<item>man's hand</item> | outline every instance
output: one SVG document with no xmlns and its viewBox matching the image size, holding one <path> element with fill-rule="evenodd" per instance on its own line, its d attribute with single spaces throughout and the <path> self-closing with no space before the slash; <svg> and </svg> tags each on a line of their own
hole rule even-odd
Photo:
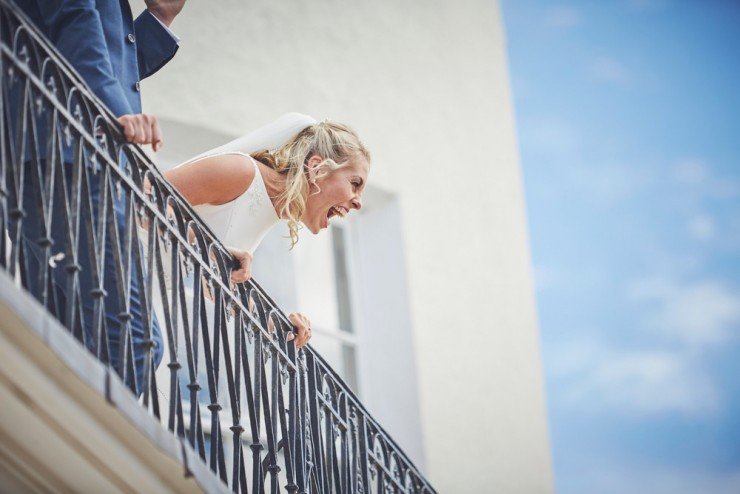
<svg viewBox="0 0 740 494">
<path fill-rule="evenodd" d="M 250 279 L 251 275 L 251 270 L 252 256 L 249 252 L 231 247 L 226 247 L 229 252 L 239 264 L 239 268 L 231 271 L 231 281 L 234 283 L 243 283 Z"/>
<path fill-rule="evenodd" d="M 311 323 L 307 317 L 300 313 L 291 313 L 288 317 L 289 321 L 293 324 L 296 329 L 296 333 L 289 333 L 287 337 L 287 341 L 295 340 L 294 342 L 297 350 L 303 347 L 307 344 L 311 337 Z"/>
<path fill-rule="evenodd" d="M 129 115 L 124 115 L 118 118 L 118 122 L 121 124 L 124 135 L 129 142 L 140 144 L 152 144 L 152 149 L 156 152 L 161 148 L 162 142 L 162 133 L 156 118 L 152 115 L 142 114 L 131 114 Z"/>
<path fill-rule="evenodd" d="M 148 10 L 160 20 L 168 27 L 169 27 L 174 19 L 180 12 L 184 6 L 186 0 L 145 0 L 146 5 Z"/>
</svg>

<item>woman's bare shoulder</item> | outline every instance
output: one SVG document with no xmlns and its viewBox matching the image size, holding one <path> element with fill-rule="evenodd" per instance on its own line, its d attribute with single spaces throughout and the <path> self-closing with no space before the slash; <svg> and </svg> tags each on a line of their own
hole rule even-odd
<svg viewBox="0 0 740 494">
<path fill-rule="evenodd" d="M 237 198 L 248 189 L 255 177 L 255 168 L 256 164 L 252 158 L 246 155 L 237 153 L 229 153 L 206 157 L 174 168 L 165 173 L 165 177 L 179 190 L 192 205 L 210 204 L 215 205 L 224 204 Z"/>
</svg>

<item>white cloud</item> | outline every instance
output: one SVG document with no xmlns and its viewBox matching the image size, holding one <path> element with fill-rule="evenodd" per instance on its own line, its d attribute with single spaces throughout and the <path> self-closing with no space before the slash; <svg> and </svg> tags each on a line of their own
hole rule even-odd
<svg viewBox="0 0 740 494">
<path fill-rule="evenodd" d="M 698 214 L 690 218 L 687 225 L 687 229 L 690 235 L 695 239 L 701 241 L 708 241 L 715 237 L 716 230 L 716 226 L 713 218 L 708 215 Z"/>
<path fill-rule="evenodd" d="M 613 206 L 633 196 L 653 183 L 654 179 L 650 167 L 637 167 L 623 164 L 595 163 L 587 167 L 582 167 L 576 170 L 572 179 L 580 187 L 583 192 L 595 202 L 607 207 Z"/>
<path fill-rule="evenodd" d="M 586 373 L 596 365 L 599 360 L 608 353 L 603 345 L 586 337 L 579 337 L 579 339 L 559 344 L 553 353 L 553 357 L 547 364 L 548 373 L 557 380 L 566 380 L 577 379 L 581 373 Z"/>
<path fill-rule="evenodd" d="M 651 415 L 676 412 L 686 415 L 696 416 L 715 412 L 718 407 L 718 396 L 708 376 L 703 375 L 694 368 L 690 360 L 680 355 L 666 352 L 644 352 L 623 355 L 603 363 L 592 376 L 592 386 L 597 389 L 601 388 L 609 406 L 627 407 L 634 413 Z"/>
<path fill-rule="evenodd" d="M 629 9 L 642 12 L 657 11 L 662 10 L 667 7 L 671 4 L 671 0 L 627 0 L 626 3 Z"/>
<path fill-rule="evenodd" d="M 581 24 L 582 20 L 582 16 L 580 11 L 574 7 L 562 5 L 548 9 L 544 15 L 544 21 L 546 25 L 557 28 L 568 29 Z"/>
<path fill-rule="evenodd" d="M 547 115 L 529 116 L 521 125 L 525 131 L 522 135 L 525 146 L 552 159 L 557 164 L 558 182 L 575 188 L 581 196 L 600 206 L 610 207 L 644 190 L 664 178 L 657 176 L 654 166 L 648 166 L 644 163 L 633 164 L 584 161 L 583 155 L 586 148 L 582 131 L 570 121 L 559 116 Z"/>
<path fill-rule="evenodd" d="M 589 67 L 589 73 L 591 77 L 598 81 L 609 83 L 621 87 L 628 87 L 633 85 L 635 81 L 635 77 L 631 70 L 627 68 L 624 64 L 614 59 L 607 57 L 603 57 L 594 61 Z"/>
<path fill-rule="evenodd" d="M 642 461 L 638 463 L 613 464 L 603 463 L 582 470 L 576 479 L 565 481 L 568 492 L 576 493 L 597 492 L 601 494 L 647 493 L 654 494 L 695 494 L 700 493 L 723 494 L 737 494 L 740 490 L 740 471 L 712 471 L 707 468 L 678 466 L 658 461 Z"/>
<path fill-rule="evenodd" d="M 706 197 L 716 199 L 732 199 L 740 197 L 740 183 L 736 180 L 718 175 L 706 161 L 699 158 L 693 157 L 681 160 L 674 166 L 672 176 L 675 181 L 685 186 L 700 198 Z"/>
<path fill-rule="evenodd" d="M 680 342 L 700 346 L 720 344 L 737 337 L 740 326 L 740 294 L 718 281 L 712 280 L 700 280 L 695 282 L 683 283 L 663 278 L 650 278 L 636 281 L 628 287 L 628 296 L 643 306 L 644 320 L 647 327 Z"/>
<path fill-rule="evenodd" d="M 529 144 L 532 148 L 545 153 L 565 158 L 571 158 L 581 145 L 581 138 L 580 133 L 576 127 L 568 121 L 559 117 L 549 116 L 539 116 L 530 119 L 524 123 L 527 129 L 526 135 L 530 138 Z"/>
<path fill-rule="evenodd" d="M 686 282 L 660 277 L 637 280 L 628 286 L 627 293 L 641 322 L 637 329 L 643 328 L 659 338 L 651 349 L 626 350 L 591 339 L 561 344 L 548 358 L 548 370 L 558 389 L 559 403 L 568 408 L 570 413 L 613 413 L 630 418 L 638 418 L 678 415 L 696 418 L 712 418 L 722 409 L 722 395 L 705 366 L 708 351 L 739 336 L 740 331 L 740 293 L 720 281 L 708 279 Z"/>
<path fill-rule="evenodd" d="M 701 184 L 709 177 L 710 173 L 708 166 L 703 160 L 692 158 L 681 161 L 675 166 L 673 175 L 677 181 L 688 184 Z"/>
<path fill-rule="evenodd" d="M 680 352 L 656 351 L 637 351 L 619 352 L 596 345 L 581 345 L 560 351 L 555 360 L 561 360 L 561 365 L 555 365 L 555 376 L 565 385 L 560 401 L 574 410 L 587 413 L 609 411 L 623 416 L 640 418 L 668 414 L 677 414 L 694 417 L 712 416 L 720 409 L 719 394 L 709 376 L 705 374 L 690 355 Z"/>
<path fill-rule="evenodd" d="M 550 267 L 538 265 L 534 267 L 534 274 L 536 290 L 540 292 L 551 288 L 557 284 L 559 276 L 557 270 Z"/>
</svg>

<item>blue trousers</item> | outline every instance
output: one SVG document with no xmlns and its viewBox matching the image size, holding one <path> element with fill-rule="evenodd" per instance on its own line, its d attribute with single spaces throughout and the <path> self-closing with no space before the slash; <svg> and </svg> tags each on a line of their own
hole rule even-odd
<svg viewBox="0 0 740 494">
<path fill-rule="evenodd" d="M 155 314 L 151 310 L 149 327 L 145 327 L 141 303 L 141 292 L 133 253 L 130 260 L 132 268 L 127 285 L 121 279 L 113 251 L 119 247 L 112 244 L 110 228 L 106 233 L 106 241 L 104 247 L 104 266 L 102 271 L 104 294 L 103 332 L 107 333 L 107 349 L 102 349 L 100 355 L 123 377 L 121 346 L 126 322 L 129 323 L 129 341 L 133 347 L 128 359 L 132 356 L 138 394 L 144 391 L 144 369 L 153 358 L 154 363 L 151 372 L 160 364 L 163 353 L 162 335 Z M 26 162 L 24 171 L 23 208 L 25 214 L 22 225 L 22 236 L 27 258 L 28 289 L 39 299 L 42 292 L 39 282 L 40 268 L 44 258 L 43 251 L 38 242 L 42 236 L 42 217 L 39 200 L 40 185 L 34 163 Z M 82 325 L 79 321 L 74 325 L 84 330 L 84 342 L 91 351 L 97 352 L 96 345 L 106 343 L 104 339 L 97 343 L 94 333 L 94 319 L 95 297 L 101 293 L 95 283 L 92 252 L 93 248 L 87 232 L 90 216 L 82 213 L 77 240 L 77 260 L 79 288 L 79 296 L 74 306 L 81 315 Z M 73 259 L 66 257 L 51 270 L 50 289 L 56 299 L 56 308 L 51 308 L 60 322 L 65 323 L 67 314 L 67 303 L 71 295 L 68 283 L 70 265 L 74 271 Z M 51 213 L 51 254 L 67 252 L 68 225 L 65 219 L 65 208 L 61 186 L 57 181 Z M 93 213 L 92 224 L 97 225 L 101 194 L 100 173 L 95 174 L 89 173 L 89 187 Z M 125 237 L 125 215 L 126 207 L 125 194 L 120 198 L 113 192 L 115 222 L 121 243 Z M 73 165 L 66 162 L 64 168 L 68 201 L 72 197 L 71 192 Z M 127 384 L 132 387 L 133 379 L 131 367 L 127 366 Z M 128 310 L 121 296 L 121 288 L 128 293 Z M 126 249 L 121 249 L 121 263 L 129 262 L 124 255 Z M 10 224 L 11 239 L 18 225 Z M 44 172 L 48 163 L 43 159 L 40 166 Z M 16 204 L 11 193 L 10 210 Z M 109 211 L 106 225 L 113 221 Z M 67 328 L 73 331 L 77 328 Z"/>
</svg>

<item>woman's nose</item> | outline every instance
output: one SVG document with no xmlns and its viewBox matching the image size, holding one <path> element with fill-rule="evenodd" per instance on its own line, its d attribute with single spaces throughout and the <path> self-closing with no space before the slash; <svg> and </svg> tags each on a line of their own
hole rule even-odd
<svg viewBox="0 0 740 494">
<path fill-rule="evenodd" d="M 359 196 L 352 199 L 351 203 L 353 208 L 358 210 L 361 209 L 362 205 L 361 199 Z"/>
</svg>

